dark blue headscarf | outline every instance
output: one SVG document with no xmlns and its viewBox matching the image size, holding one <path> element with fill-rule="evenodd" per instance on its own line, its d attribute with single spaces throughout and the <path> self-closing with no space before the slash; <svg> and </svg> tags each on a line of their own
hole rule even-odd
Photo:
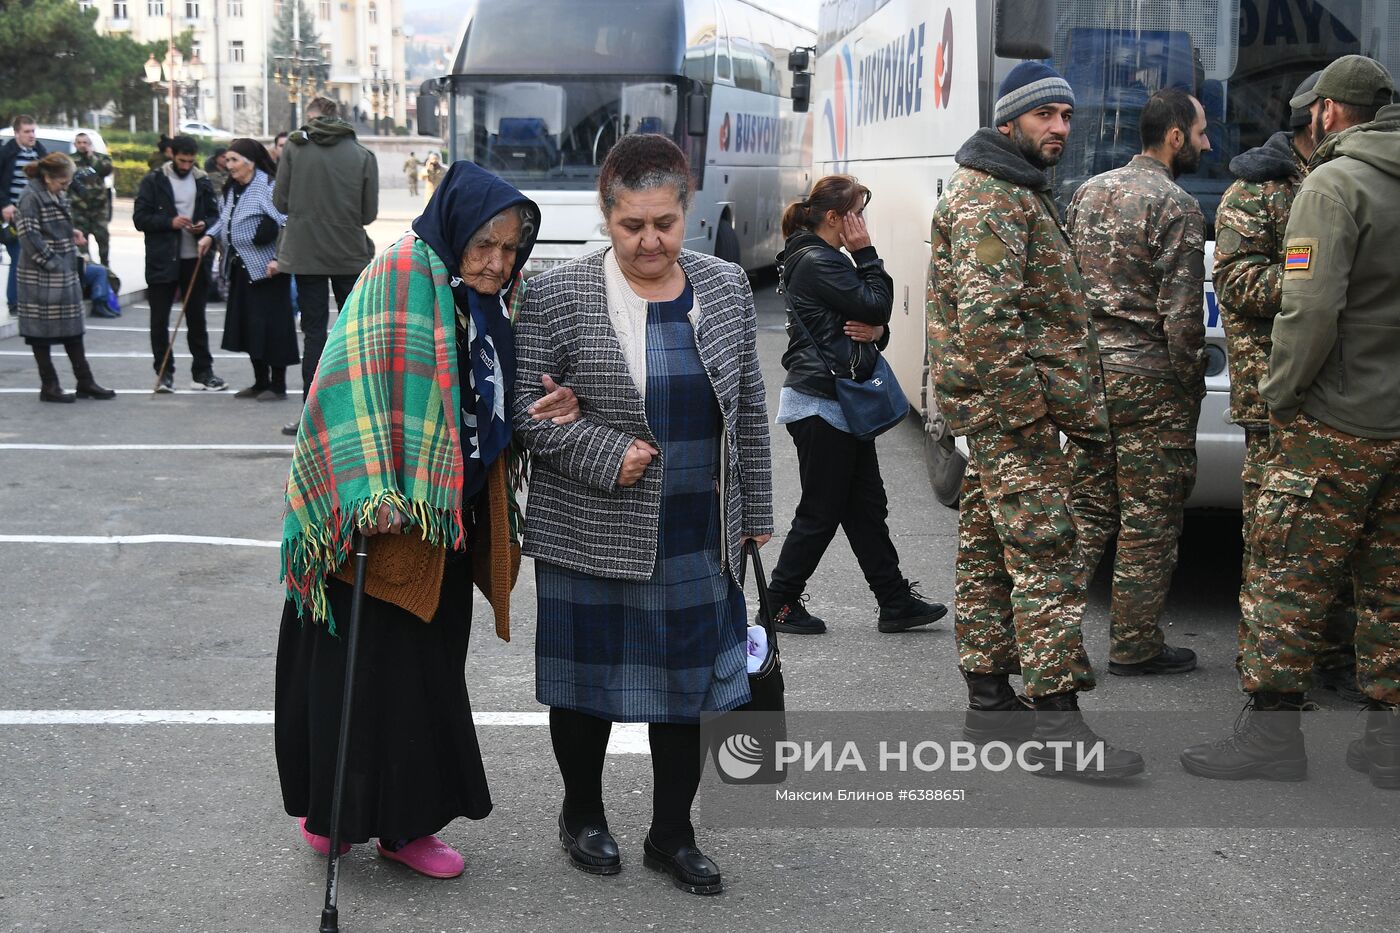
<svg viewBox="0 0 1400 933">
<path fill-rule="evenodd" d="M 508 309 L 512 288 L 531 251 L 538 232 L 540 213 L 538 206 L 510 184 L 469 161 L 452 163 L 424 210 L 412 225 L 413 232 L 436 253 L 452 273 L 451 285 L 457 310 L 458 326 L 462 432 L 465 475 L 463 495 L 469 499 L 483 487 L 488 467 L 507 449 L 511 439 L 511 393 L 515 375 L 515 342 Z M 514 269 L 499 295 L 492 297 L 475 292 L 458 274 L 462 256 L 476 232 L 498 214 L 513 206 L 521 206 L 524 221 Z"/>
</svg>

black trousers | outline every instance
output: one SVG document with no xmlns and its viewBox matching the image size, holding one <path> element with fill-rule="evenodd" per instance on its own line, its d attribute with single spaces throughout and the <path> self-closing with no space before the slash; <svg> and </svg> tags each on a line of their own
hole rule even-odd
<svg viewBox="0 0 1400 933">
<path fill-rule="evenodd" d="M 897 553 L 887 527 L 888 506 L 874 441 L 863 441 L 835 428 L 819 417 L 813 416 L 785 425 L 797 448 L 802 493 L 793 521 L 772 574 L 770 588 L 778 601 L 800 597 L 839 527 L 844 531 L 872 592 L 881 603 L 899 594 L 904 585 Z"/>
<path fill-rule="evenodd" d="M 671 853 L 681 845 L 694 845 L 695 841 L 690 815 L 704 763 L 699 724 L 650 723 L 649 736 L 653 769 L 653 816 L 649 832 L 654 846 Z M 550 707 L 551 740 L 565 786 L 562 813 L 566 828 L 574 835 L 585 825 L 606 825 L 602 796 L 602 773 L 612 722 L 583 713 L 558 707 Z"/>
<path fill-rule="evenodd" d="M 199 275 L 191 282 L 198 260 L 194 258 L 180 260 L 178 282 L 149 284 L 147 290 L 148 303 L 150 307 L 150 336 L 153 355 L 153 369 L 160 373 L 160 366 L 169 345 L 170 335 L 169 331 L 172 306 L 177 298 L 184 298 L 184 289 L 189 286 L 188 299 L 185 303 L 184 327 L 189 350 L 193 359 L 191 368 L 193 377 L 205 376 L 214 373 L 207 326 L 206 309 L 208 285 L 208 256 L 205 263 L 199 265 Z M 173 351 L 163 373 L 173 376 L 175 369 Z"/>
<path fill-rule="evenodd" d="M 300 313 L 300 325 L 303 338 L 302 366 L 303 382 L 303 399 L 307 397 L 326 342 L 329 320 L 329 299 L 333 290 L 337 308 L 343 308 L 359 275 L 318 275 L 296 274 L 297 302 Z"/>
</svg>

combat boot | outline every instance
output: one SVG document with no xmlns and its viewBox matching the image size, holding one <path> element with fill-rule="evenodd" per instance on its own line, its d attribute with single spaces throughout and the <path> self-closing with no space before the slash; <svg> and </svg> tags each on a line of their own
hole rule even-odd
<svg viewBox="0 0 1400 933">
<path fill-rule="evenodd" d="M 1261 691 L 1251 695 L 1250 701 L 1237 719 L 1234 733 L 1225 739 L 1189 747 L 1180 754 L 1181 765 L 1191 774 L 1212 779 L 1237 780 L 1256 778 L 1278 781 L 1300 781 L 1306 778 L 1307 760 L 1300 720 L 1303 698 L 1302 693 L 1283 693 Z"/>
<path fill-rule="evenodd" d="M 968 686 L 969 703 L 962 735 L 966 740 L 980 745 L 997 741 L 1018 745 L 1028 739 L 1034 730 L 1035 722 L 1029 703 L 1015 693 L 1009 683 L 1009 675 L 1004 673 L 979 673 L 960 670 Z"/>
<path fill-rule="evenodd" d="M 1021 752 L 1027 762 L 1041 765 L 1033 773 L 1039 776 L 1060 776 L 1083 780 L 1100 780 L 1126 778 L 1142 773 L 1145 768 L 1143 757 L 1135 752 L 1118 749 L 1096 734 L 1084 720 L 1078 706 L 1076 690 L 1033 698 L 1035 727 L 1028 744 Z"/>
<path fill-rule="evenodd" d="M 942 618 L 948 611 L 943 604 L 926 600 L 917 588 L 918 583 L 904 580 L 896 593 L 880 601 L 878 631 L 882 633 L 897 633 L 932 623 Z"/>
<path fill-rule="evenodd" d="M 1348 766 L 1357 771 L 1369 774 L 1373 786 L 1384 789 L 1400 789 L 1400 707 L 1372 699 L 1368 704 L 1363 737 L 1350 743 L 1346 756 Z"/>
</svg>

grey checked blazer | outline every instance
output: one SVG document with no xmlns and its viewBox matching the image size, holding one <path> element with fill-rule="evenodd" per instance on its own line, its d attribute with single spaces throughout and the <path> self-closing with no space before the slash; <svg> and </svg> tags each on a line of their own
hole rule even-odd
<svg viewBox="0 0 1400 933">
<path fill-rule="evenodd" d="M 256 282 L 267 278 L 267 266 L 277 255 L 277 241 L 262 245 L 255 244 L 253 240 L 263 216 L 269 217 L 280 229 L 285 227 L 286 215 L 276 209 L 272 201 L 273 181 L 260 169 L 254 169 L 254 175 L 235 206 L 233 194 L 234 182 L 230 181 L 221 198 L 219 218 L 205 233 L 220 244 L 223 252 L 223 274 L 227 277 L 231 260 L 229 249 L 230 242 L 242 261 L 250 280 Z"/>
<path fill-rule="evenodd" d="M 517 375 L 513 416 L 515 433 L 532 455 L 523 550 L 526 555 L 597 576 L 644 581 L 652 574 L 657 551 L 664 449 L 633 487 L 619 487 L 616 482 L 626 452 L 635 438 L 656 442 L 608 314 L 604 267 L 605 248 L 531 278 L 516 329 Z M 757 353 L 755 310 L 746 275 L 739 266 L 699 253 L 683 250 L 679 261 L 691 284 L 700 315 L 696 330 L 699 354 L 714 387 L 723 418 L 727 445 L 724 513 L 728 571 L 737 578 L 743 536 L 773 533 L 770 446 L 765 394 Z M 575 390 L 583 413 L 579 421 L 562 426 L 532 419 L 526 409 L 542 396 L 541 374 L 549 374 Z"/>
</svg>

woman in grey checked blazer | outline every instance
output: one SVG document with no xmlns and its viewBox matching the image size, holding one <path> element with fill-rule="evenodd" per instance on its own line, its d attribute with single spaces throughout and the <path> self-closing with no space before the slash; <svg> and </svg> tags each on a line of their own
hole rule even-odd
<svg viewBox="0 0 1400 933">
<path fill-rule="evenodd" d="M 599 174 L 600 200 L 612 245 L 532 279 L 518 326 L 515 431 L 533 456 L 523 552 L 535 558 L 539 606 L 536 644 L 537 698 L 550 708 L 551 736 L 565 786 L 559 837 L 574 866 L 597 875 L 620 871 L 620 857 L 602 809 L 602 769 L 612 722 L 648 722 L 655 781 L 651 827 L 643 847 L 645 865 L 670 875 L 677 886 L 697 894 L 717 893 L 723 886 L 718 868 L 697 847 L 689 815 L 702 769 L 698 722 L 701 711 L 732 709 L 748 701 L 744 596 L 737 580 L 744 538 L 766 543 L 772 531 L 769 431 L 755 339 L 754 301 L 742 268 L 709 256 L 682 250 L 691 174 L 682 151 L 664 136 L 632 135 L 614 145 Z M 548 386 L 543 376 L 558 373 L 577 394 L 583 417 L 569 426 L 530 419 L 531 408 Z"/>
<path fill-rule="evenodd" d="M 96 383 L 85 356 L 84 339 L 85 327 L 79 268 L 78 248 L 86 245 L 85 236 L 75 231 L 66 193 L 75 172 L 74 162 L 64 153 L 51 153 L 24 166 L 29 182 L 18 198 L 15 222 L 21 248 L 17 265 L 17 312 L 20 334 L 31 347 L 39 370 L 41 385 L 39 397 L 44 402 L 73 403 L 77 397 L 106 400 L 114 398 L 117 393 Z M 64 346 L 76 377 L 76 394 L 63 391 L 50 352 L 55 343 Z"/>
</svg>

